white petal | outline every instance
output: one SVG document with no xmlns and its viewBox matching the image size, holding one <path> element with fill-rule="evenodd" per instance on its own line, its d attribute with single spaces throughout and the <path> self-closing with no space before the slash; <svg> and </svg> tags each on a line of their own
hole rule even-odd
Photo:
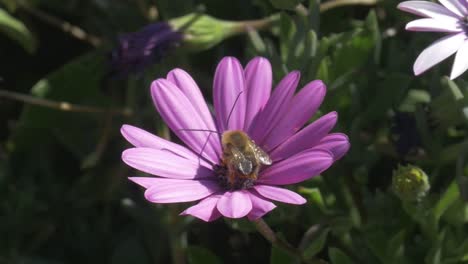
<svg viewBox="0 0 468 264">
<path fill-rule="evenodd" d="M 406 30 L 413 31 L 436 32 L 446 32 L 453 33 L 462 32 L 463 30 L 460 25 L 460 24 L 453 21 L 447 20 L 440 20 L 429 18 L 422 18 L 424 19 L 420 19 L 409 22 L 406 26 Z"/>
<path fill-rule="evenodd" d="M 448 9 L 459 16 L 462 17 L 466 16 L 468 13 L 465 5 L 460 1 L 466 1 L 464 0 L 440 0 L 438 1 Z"/>
<path fill-rule="evenodd" d="M 446 19 L 454 21 L 459 21 L 459 16 L 458 16 L 444 7 L 438 4 L 427 1 L 406 1 L 401 3 L 397 6 L 400 10 L 411 13 L 421 16 L 433 18 L 438 19 Z"/>
<path fill-rule="evenodd" d="M 468 68 L 468 40 L 465 40 L 465 41 L 459 49 L 456 55 L 455 59 L 450 77 L 452 80 L 456 78 L 465 72 Z"/>
<path fill-rule="evenodd" d="M 419 75 L 443 60 L 455 53 L 460 47 L 464 41 L 466 37 L 464 33 L 459 33 L 459 34 L 447 36 L 438 40 L 432 44 L 421 53 L 416 60 L 414 64 L 413 68 L 415 75 Z"/>
</svg>

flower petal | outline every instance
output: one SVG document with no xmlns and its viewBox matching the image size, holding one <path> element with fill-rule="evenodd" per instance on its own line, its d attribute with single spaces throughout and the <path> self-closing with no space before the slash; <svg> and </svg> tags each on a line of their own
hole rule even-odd
<svg viewBox="0 0 468 264">
<path fill-rule="evenodd" d="M 191 215 L 204 221 L 209 222 L 217 219 L 222 216 L 221 214 L 216 207 L 217 205 L 218 200 L 220 199 L 221 195 L 212 195 L 204 199 L 197 204 L 188 208 L 179 215 Z"/>
<path fill-rule="evenodd" d="M 330 112 L 315 121 L 294 135 L 284 142 L 270 153 L 270 157 L 275 161 L 285 159 L 306 149 L 312 148 L 314 146 L 324 137 L 328 134 L 331 129 L 335 126 L 337 119 L 337 112 Z"/>
<path fill-rule="evenodd" d="M 207 127 L 203 119 L 193 105 L 181 91 L 173 83 L 163 79 L 158 79 L 152 83 L 151 89 L 153 100 L 158 111 L 166 123 L 177 136 L 197 154 L 202 156 L 214 163 L 218 162 L 221 150 L 219 137 L 214 131 L 212 127 Z M 188 131 L 188 129 L 195 129 L 199 131 Z"/>
<path fill-rule="evenodd" d="M 467 9 L 464 3 L 463 3 L 459 0 L 439 0 L 439 2 L 449 10 L 460 17 L 460 18 L 464 18 L 467 14 L 468 15 Z"/>
<path fill-rule="evenodd" d="M 438 40 L 432 44 L 421 53 L 416 60 L 414 64 L 413 68 L 415 75 L 419 75 L 443 60 L 450 56 L 458 50 L 466 38 L 465 33 L 458 33 L 460 34 L 446 36 Z"/>
<path fill-rule="evenodd" d="M 215 108 L 217 123 L 219 131 L 242 129 L 244 128 L 246 105 L 246 94 L 244 74 L 242 66 L 236 58 L 232 57 L 224 57 L 218 65 L 215 74 L 213 88 L 214 86 L 213 94 L 214 108 Z"/>
<path fill-rule="evenodd" d="M 443 19 L 455 21 L 459 21 L 459 17 L 455 14 L 446 9 L 444 6 L 434 3 L 427 1 L 406 1 L 399 4 L 397 8 L 403 11 L 415 14 L 420 16 L 433 18 L 438 19 Z"/>
<path fill-rule="evenodd" d="M 263 108 L 267 102 L 270 96 L 271 89 L 272 83 L 272 70 L 270 62 L 266 59 L 261 57 L 256 57 L 249 62 L 246 67 L 244 73 L 245 71 L 246 90 L 247 106 L 245 116 L 244 130 L 248 130 L 254 118 Z"/>
<path fill-rule="evenodd" d="M 167 74 L 167 80 L 171 82 L 182 91 L 183 94 L 187 97 L 188 101 L 192 103 L 193 107 L 196 109 L 200 116 L 203 120 L 206 126 L 210 130 L 216 130 L 216 128 L 212 115 L 198 86 L 191 76 L 188 73 L 181 69 L 174 69 Z"/>
<path fill-rule="evenodd" d="M 234 191 L 232 192 L 228 191 L 220 198 L 217 204 L 217 208 L 221 214 L 226 217 L 233 218 L 240 218 L 246 216 L 252 209 L 252 203 L 249 196 L 247 191 Z"/>
<path fill-rule="evenodd" d="M 456 78 L 465 72 L 468 68 L 468 40 L 465 40 L 465 41 L 460 48 L 457 53 L 455 59 L 450 77 L 452 80 Z"/>
<path fill-rule="evenodd" d="M 262 185 L 257 185 L 253 187 L 260 195 L 266 198 L 284 203 L 295 204 L 299 205 L 307 202 L 307 200 L 298 194 L 292 191 L 282 188 L 272 186 Z"/>
<path fill-rule="evenodd" d="M 310 119 L 320 106 L 325 96 L 326 90 L 324 83 L 319 80 L 311 82 L 298 92 L 290 102 L 288 108 L 277 125 L 270 133 L 262 144 L 264 150 L 268 151 L 274 148 L 295 133 Z"/>
<path fill-rule="evenodd" d="M 182 146 L 169 141 L 152 134 L 142 129 L 129 125 L 123 125 L 121 128 L 121 133 L 127 141 L 136 147 L 152 148 L 160 150 L 166 150 L 171 152 L 182 157 L 199 162 L 202 166 L 209 167 L 211 165 L 199 156 L 190 150 Z"/>
<path fill-rule="evenodd" d="M 255 142 L 259 145 L 261 145 L 268 134 L 276 125 L 280 119 L 282 115 L 287 109 L 292 98 L 299 81 L 300 75 L 299 71 L 293 71 L 284 77 L 277 86 L 265 107 L 255 118 L 250 127 L 248 133 Z"/>
<path fill-rule="evenodd" d="M 195 201 L 206 197 L 216 192 L 220 191 L 220 188 L 216 181 L 206 180 L 186 180 L 170 179 L 156 178 L 134 177 L 129 178 L 129 179 L 146 188 L 145 194 L 145 198 L 149 201 L 156 203 L 171 203 Z"/>
<path fill-rule="evenodd" d="M 249 195 L 252 203 L 252 209 L 248 215 L 247 214 L 248 219 L 252 221 L 264 216 L 267 213 L 273 210 L 273 209 L 277 207 L 271 202 L 260 196 L 259 195 L 249 191 Z"/>
<path fill-rule="evenodd" d="M 122 160 L 128 165 L 136 169 L 150 174 L 167 178 L 182 179 L 198 179 L 211 177 L 214 175 L 213 171 L 200 165 L 197 161 L 184 158 L 174 154 L 168 151 L 149 148 L 133 148 L 125 150 L 122 154 Z"/>
<path fill-rule="evenodd" d="M 350 147 L 350 143 L 348 138 L 345 134 L 339 133 L 333 133 L 326 136 L 315 146 L 314 145 L 314 149 L 319 149 L 326 150 L 330 151 L 333 155 L 334 161 L 341 159 L 348 151 Z"/>
<path fill-rule="evenodd" d="M 446 32 L 453 33 L 462 32 L 463 30 L 459 23 L 454 21 L 440 20 L 429 18 L 422 18 L 424 19 L 419 19 L 409 22 L 406 26 L 406 30 L 412 31 L 431 32 Z"/>
<path fill-rule="evenodd" d="M 286 185 L 301 182 L 319 174 L 330 167 L 333 162 L 333 158 L 332 153 L 324 150 L 319 150 L 309 149 L 280 162 L 276 163 L 270 167 L 266 168 L 260 175 L 257 183 L 261 184 L 276 185 Z"/>
</svg>

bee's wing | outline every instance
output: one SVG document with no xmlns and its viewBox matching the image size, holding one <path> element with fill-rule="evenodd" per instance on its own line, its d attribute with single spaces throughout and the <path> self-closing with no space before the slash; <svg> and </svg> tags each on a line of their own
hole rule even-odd
<svg viewBox="0 0 468 264">
<path fill-rule="evenodd" d="M 261 164 L 266 165 L 271 165 L 272 163 L 272 161 L 268 154 L 264 151 L 258 146 L 253 142 L 251 142 L 252 146 L 252 148 L 256 156 L 260 162 Z"/>
<path fill-rule="evenodd" d="M 234 165 L 242 174 L 247 175 L 251 173 L 253 169 L 253 165 L 251 161 L 245 157 L 245 156 L 240 150 L 235 147 L 232 147 L 231 150 L 232 156 L 232 160 L 235 165 Z"/>
</svg>

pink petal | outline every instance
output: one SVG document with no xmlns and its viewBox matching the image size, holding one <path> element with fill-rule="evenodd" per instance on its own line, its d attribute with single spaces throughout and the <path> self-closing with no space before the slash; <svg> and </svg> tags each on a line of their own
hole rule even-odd
<svg viewBox="0 0 468 264">
<path fill-rule="evenodd" d="M 300 73 L 297 71 L 293 71 L 284 77 L 277 86 L 265 107 L 255 118 L 249 129 L 249 134 L 254 141 L 259 145 L 261 145 L 263 141 L 268 134 L 276 125 L 281 118 L 282 114 L 288 109 L 291 100 L 300 78 Z"/>
<path fill-rule="evenodd" d="M 345 134 L 339 133 L 333 133 L 324 137 L 314 148 L 315 149 L 321 149 L 330 151 L 333 155 L 334 159 L 334 161 L 341 159 L 348 151 L 350 147 L 350 143 L 348 138 Z"/>
<path fill-rule="evenodd" d="M 218 200 L 220 199 L 221 195 L 212 195 L 204 199 L 197 204 L 188 208 L 180 214 L 183 215 L 191 215 L 204 221 L 209 222 L 217 219 L 222 216 L 221 215 L 217 208 L 216 208 Z"/>
<path fill-rule="evenodd" d="M 458 50 L 461 46 L 466 38 L 465 33 L 458 33 L 460 34 L 446 36 L 438 40 L 432 44 L 421 53 L 416 60 L 414 64 L 413 68 L 415 75 L 419 75 L 443 60 L 450 56 Z"/>
<path fill-rule="evenodd" d="M 461 18 L 463 18 L 467 15 L 468 15 L 467 9 L 464 3 L 462 3 L 463 0 L 462 1 L 458 0 L 439 0 L 439 2 L 449 10 L 453 12 L 453 13 L 457 15 Z"/>
<path fill-rule="evenodd" d="M 468 40 L 465 40 L 465 41 L 459 49 L 456 55 L 455 59 L 450 77 L 452 80 L 456 78 L 465 72 L 468 68 Z"/>
<path fill-rule="evenodd" d="M 250 127 L 251 123 L 256 115 L 262 110 L 268 100 L 270 96 L 271 89 L 272 83 L 272 70 L 270 62 L 266 59 L 261 57 L 256 57 L 249 62 L 246 67 L 244 73 L 245 71 L 246 90 L 247 106 L 245 116 L 245 120 L 244 129 L 246 130 Z"/>
<path fill-rule="evenodd" d="M 205 125 L 205 120 L 200 114 L 194 106 L 181 91 L 173 83 L 163 79 L 158 79 L 152 83 L 151 89 L 153 100 L 158 111 L 166 123 L 176 135 L 198 155 L 202 156 L 214 163 L 218 162 L 221 150 L 219 135 L 213 132 L 213 127 L 209 127 Z M 208 130 L 210 131 L 187 131 L 187 129 Z"/>
<path fill-rule="evenodd" d="M 425 19 L 420 19 L 409 22 L 406 26 L 406 30 L 412 31 L 433 32 L 444 32 L 455 33 L 463 31 L 459 23 L 452 21 L 440 20 L 429 18 L 423 18 Z"/>
<path fill-rule="evenodd" d="M 277 206 L 273 204 L 273 203 L 258 195 L 252 192 L 249 192 L 249 195 L 252 202 L 252 209 L 248 215 L 247 214 L 248 219 L 252 221 L 264 216 L 267 213 L 271 211 Z"/>
<path fill-rule="evenodd" d="M 188 73 L 181 69 L 174 69 L 167 74 L 167 80 L 171 82 L 182 91 L 182 92 L 192 104 L 197 111 L 204 122 L 206 126 L 209 130 L 216 130 L 216 128 L 212 115 L 198 86 L 191 76 Z"/>
<path fill-rule="evenodd" d="M 301 182 L 319 174 L 330 167 L 333 162 L 333 158 L 332 153 L 324 150 L 313 150 L 309 149 L 280 162 L 274 164 L 266 169 L 261 173 L 257 182 L 258 184 L 277 185 L 286 185 Z"/>
<path fill-rule="evenodd" d="M 216 181 L 206 180 L 186 180 L 170 179 L 156 178 L 134 177 L 129 178 L 129 179 L 146 188 L 145 194 L 145 198 L 149 201 L 156 203 L 173 203 L 195 201 L 206 197 L 216 192 L 220 191 L 220 188 Z"/>
<path fill-rule="evenodd" d="M 299 205 L 307 202 L 307 200 L 298 194 L 292 191 L 282 188 L 264 185 L 256 185 L 254 188 L 258 193 L 264 197 L 272 200 L 279 201 L 284 203 L 295 204 Z"/>
<path fill-rule="evenodd" d="M 457 15 L 451 12 L 444 7 L 438 4 L 427 1 L 406 1 L 401 3 L 396 7 L 399 9 L 411 13 L 425 17 L 428 17 L 438 19 L 447 20 L 458 21 L 459 19 Z"/>
<path fill-rule="evenodd" d="M 182 179 L 196 179 L 213 177 L 214 173 L 209 169 L 200 165 L 196 160 L 190 160 L 176 155 L 169 151 L 146 148 L 133 148 L 125 150 L 122 154 L 122 160 L 128 165 L 136 169 L 150 174 L 167 178 Z"/>
<path fill-rule="evenodd" d="M 314 146 L 324 137 L 328 134 L 331 129 L 335 126 L 337 119 L 337 112 L 330 112 L 315 121 L 294 135 L 284 142 L 270 153 L 270 157 L 275 161 L 285 159 L 306 149 L 308 149 Z"/>
<path fill-rule="evenodd" d="M 324 83 L 319 80 L 311 82 L 298 92 L 291 101 L 288 108 L 277 125 L 270 133 L 262 144 L 264 150 L 268 151 L 274 148 L 299 130 L 310 119 L 320 106 L 325 96 L 326 90 Z"/>
<path fill-rule="evenodd" d="M 199 162 L 202 166 L 209 167 L 211 165 L 190 150 L 182 146 L 154 135 L 146 131 L 136 127 L 129 125 L 123 125 L 120 130 L 122 135 L 124 136 L 126 140 L 136 147 L 152 148 L 160 150 L 166 150 L 171 152 L 182 157 Z"/>
<path fill-rule="evenodd" d="M 217 208 L 221 214 L 226 217 L 233 218 L 240 218 L 246 216 L 252 209 L 252 203 L 250 199 L 249 195 L 247 191 L 228 191 L 220 198 L 217 204 Z"/>
<path fill-rule="evenodd" d="M 217 121 L 219 131 L 242 129 L 244 128 L 246 105 L 246 94 L 244 74 L 242 66 L 236 58 L 232 57 L 224 57 L 218 65 L 215 74 L 213 88 L 214 86 L 213 94 L 213 98 Z"/>
</svg>

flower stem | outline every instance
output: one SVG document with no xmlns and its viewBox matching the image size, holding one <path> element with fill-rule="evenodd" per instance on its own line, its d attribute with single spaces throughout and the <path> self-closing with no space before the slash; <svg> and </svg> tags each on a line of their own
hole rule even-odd
<svg viewBox="0 0 468 264">
<path fill-rule="evenodd" d="M 317 258 L 309 259 L 305 259 L 303 256 L 301 251 L 293 246 L 287 241 L 280 237 L 278 237 L 265 221 L 261 218 L 253 221 L 255 225 L 257 230 L 273 245 L 284 250 L 286 252 L 292 256 L 298 258 L 302 262 L 310 264 L 327 264 L 327 262 L 321 259 L 315 259 Z"/>
<path fill-rule="evenodd" d="M 102 108 L 98 107 L 72 104 L 68 102 L 62 101 L 54 101 L 23 94 L 9 91 L 5 90 L 0 90 L 0 96 L 1 97 L 26 103 L 39 106 L 50 108 L 57 110 L 71 112 L 89 113 L 106 114 L 119 115 L 128 116 L 132 115 L 132 111 L 126 108 L 122 109 Z"/>
<path fill-rule="evenodd" d="M 87 32 L 81 28 L 66 21 L 62 20 L 59 18 L 46 13 L 38 9 L 36 9 L 31 6 L 24 1 L 17 1 L 18 4 L 22 9 L 38 19 L 50 25 L 60 29 L 65 32 L 69 34 L 75 38 L 80 40 L 86 42 L 95 47 L 99 47 L 103 43 L 103 39 Z"/>
<path fill-rule="evenodd" d="M 261 218 L 258 219 L 253 221 L 257 229 L 271 244 L 280 248 L 284 250 L 293 256 L 300 257 L 300 253 L 298 249 L 294 248 L 290 243 L 278 237 L 265 221 Z"/>
<path fill-rule="evenodd" d="M 233 27 L 232 34 L 240 34 L 245 33 L 251 30 L 256 30 L 256 31 L 260 30 L 269 29 L 275 22 L 279 20 L 279 14 L 274 14 L 274 15 L 260 19 L 254 20 L 249 20 L 233 22 L 232 25 Z"/>
<path fill-rule="evenodd" d="M 374 5 L 378 2 L 375 0 L 331 0 L 333 1 L 328 1 L 324 3 L 320 4 L 320 12 L 324 12 L 334 8 L 343 6 L 352 5 Z"/>
<path fill-rule="evenodd" d="M 181 227 L 182 223 L 180 221 L 179 213 L 179 208 L 176 204 L 169 207 L 169 227 L 168 231 L 170 247 L 171 251 L 172 263 L 175 264 L 186 264 L 186 254 L 185 250 L 186 246 L 186 234 Z"/>
</svg>

